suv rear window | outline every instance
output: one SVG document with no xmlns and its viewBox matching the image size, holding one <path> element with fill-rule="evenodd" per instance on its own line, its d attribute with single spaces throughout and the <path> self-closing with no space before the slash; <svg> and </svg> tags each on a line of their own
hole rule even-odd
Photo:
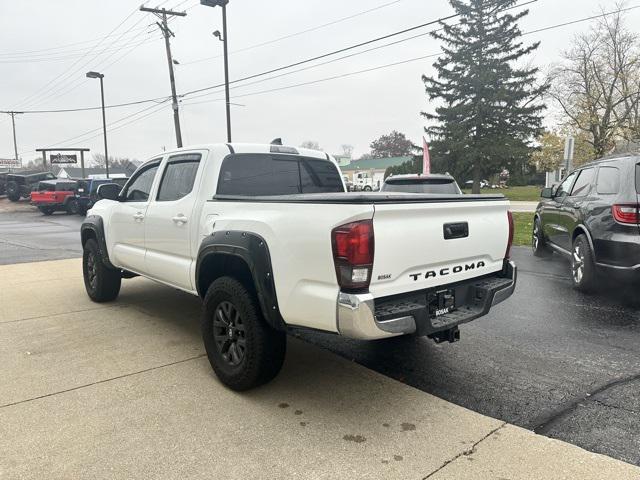
<svg viewBox="0 0 640 480">
<path fill-rule="evenodd" d="M 452 179 L 435 179 L 425 180 L 408 179 L 404 180 L 387 180 L 380 191 L 393 192 L 421 193 L 426 194 L 460 194 L 461 192 L 456 182 Z"/>
<path fill-rule="evenodd" d="M 619 171 L 617 167 L 606 167 L 604 166 L 599 168 L 597 182 L 597 194 L 615 194 L 619 193 L 620 186 Z"/>
<path fill-rule="evenodd" d="M 335 165 L 329 161 L 292 155 L 256 154 L 232 154 L 225 158 L 221 167 L 218 184 L 217 194 L 226 195 L 260 196 L 297 194 L 302 193 L 320 193 L 343 192 L 344 188 L 340 174 Z"/>
</svg>

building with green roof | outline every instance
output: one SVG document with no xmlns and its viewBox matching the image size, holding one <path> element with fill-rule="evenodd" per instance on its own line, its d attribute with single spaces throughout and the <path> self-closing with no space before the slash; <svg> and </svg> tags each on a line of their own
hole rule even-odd
<svg viewBox="0 0 640 480">
<path fill-rule="evenodd" d="M 413 156 L 402 156 L 400 157 L 374 158 L 370 159 L 354 160 L 344 165 L 339 166 L 342 172 L 357 189 L 367 189 L 378 190 L 384 181 L 384 174 L 387 168 L 392 166 L 396 166 L 408 161 L 412 160 Z"/>
</svg>

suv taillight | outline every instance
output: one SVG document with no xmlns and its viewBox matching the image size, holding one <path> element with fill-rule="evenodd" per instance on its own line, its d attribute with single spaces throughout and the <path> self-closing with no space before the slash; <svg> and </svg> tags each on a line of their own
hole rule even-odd
<svg viewBox="0 0 640 480">
<path fill-rule="evenodd" d="M 370 283 L 374 256 L 374 233 L 372 220 L 364 220 L 346 224 L 333 229 L 331 234 L 333 255 L 338 284 L 343 290 L 354 290 L 367 289 Z"/>
<path fill-rule="evenodd" d="M 627 224 L 636 224 L 640 223 L 640 204 L 617 204 L 612 206 L 612 213 L 615 220 L 620 223 Z"/>
<path fill-rule="evenodd" d="M 508 259 L 510 258 L 510 251 L 513 243 L 514 233 L 514 223 L 512 213 L 511 211 L 507 211 L 508 225 L 509 228 L 508 233 L 508 241 L 506 250 L 505 254 L 505 258 Z"/>
</svg>

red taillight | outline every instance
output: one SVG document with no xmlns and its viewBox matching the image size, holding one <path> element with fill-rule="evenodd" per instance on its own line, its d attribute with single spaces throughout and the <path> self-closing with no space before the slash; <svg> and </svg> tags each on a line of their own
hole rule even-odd
<svg viewBox="0 0 640 480">
<path fill-rule="evenodd" d="M 510 258 L 510 251 L 513 243 L 514 233 L 514 223 L 512 213 L 511 211 L 507 211 L 508 225 L 509 228 L 508 233 L 508 241 L 506 250 L 505 254 L 505 258 L 508 259 Z"/>
<path fill-rule="evenodd" d="M 372 220 L 364 220 L 346 224 L 332 229 L 332 248 L 338 284 L 344 289 L 367 289 L 370 282 L 374 256 L 374 236 Z"/>
<path fill-rule="evenodd" d="M 613 216 L 616 221 L 620 223 L 629 224 L 636 224 L 640 223 L 640 211 L 639 213 L 640 205 L 638 204 L 617 204 L 612 206 L 612 210 Z"/>
</svg>

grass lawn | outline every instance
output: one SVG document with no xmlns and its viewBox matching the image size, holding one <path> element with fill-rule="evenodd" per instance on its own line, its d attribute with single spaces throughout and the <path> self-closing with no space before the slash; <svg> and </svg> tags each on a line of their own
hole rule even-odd
<svg viewBox="0 0 640 480">
<path fill-rule="evenodd" d="M 513 212 L 514 230 L 515 228 L 513 245 L 530 246 L 531 244 L 531 238 L 533 226 L 533 212 Z"/>
<path fill-rule="evenodd" d="M 482 189 L 481 194 L 502 194 L 511 201 L 539 201 L 542 187 L 534 186 L 515 186 L 508 189 Z M 471 189 L 463 189 L 464 193 L 468 194 L 471 193 Z"/>
</svg>

